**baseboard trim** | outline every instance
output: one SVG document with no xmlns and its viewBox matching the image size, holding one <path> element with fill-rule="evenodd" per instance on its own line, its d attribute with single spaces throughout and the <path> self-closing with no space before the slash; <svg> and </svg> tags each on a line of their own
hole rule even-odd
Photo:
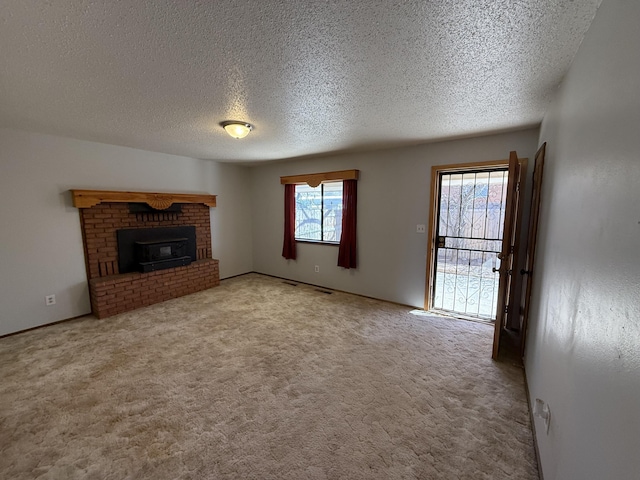
<svg viewBox="0 0 640 480">
<path fill-rule="evenodd" d="M 229 277 L 220 278 L 220 281 L 227 280 L 239 277 L 250 274 L 254 273 L 258 273 L 257 272 L 251 271 L 247 272 L 234 275 L 228 276 Z"/>
<path fill-rule="evenodd" d="M 59 324 L 72 321 L 80 318 L 89 316 L 93 316 L 92 312 L 88 312 L 88 313 L 48 323 L 25 329 L 12 332 L 6 334 L 0 335 L 0 339 L 16 335 L 35 330 Z M 221 281 L 245 275 L 252 273 L 258 273 L 256 272 L 248 272 L 221 279 Z"/>
<path fill-rule="evenodd" d="M 67 322 L 89 316 L 93 316 L 91 312 L 84 314 L 44 324 L 13 332 L 2 335 L 0 335 L 0 339 L 40 329 Z"/>
<path fill-rule="evenodd" d="M 416 309 L 420 309 L 422 308 L 411 305 L 393 301 L 347 291 L 321 285 L 309 283 L 285 277 L 278 276 L 255 271 L 248 273 L 253 273 L 285 281 L 294 282 L 299 284 L 331 291 L 336 292 L 352 295 L 364 298 L 388 303 L 404 307 L 411 308 L 412 310 Z"/>
</svg>

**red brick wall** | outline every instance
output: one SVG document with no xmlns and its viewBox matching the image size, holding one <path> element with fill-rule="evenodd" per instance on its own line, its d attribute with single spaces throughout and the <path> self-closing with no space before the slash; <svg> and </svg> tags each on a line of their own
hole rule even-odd
<svg viewBox="0 0 640 480">
<path fill-rule="evenodd" d="M 145 273 L 130 273 L 91 279 L 89 283 L 91 302 L 93 314 L 98 318 L 103 318 L 193 293 L 219 285 L 219 275 L 218 260 L 212 259 L 194 261 L 191 265 Z"/>
<path fill-rule="evenodd" d="M 182 204 L 182 213 L 130 213 L 128 203 L 103 203 L 92 207 L 80 209 L 81 222 L 93 314 L 101 318 L 216 286 L 219 282 L 218 260 L 212 259 L 210 217 L 210 208 L 202 204 Z M 196 227 L 196 248 L 198 261 L 187 266 L 147 273 L 133 273 L 119 275 L 116 231 L 125 228 L 143 228 L 181 226 L 191 225 Z"/>
</svg>

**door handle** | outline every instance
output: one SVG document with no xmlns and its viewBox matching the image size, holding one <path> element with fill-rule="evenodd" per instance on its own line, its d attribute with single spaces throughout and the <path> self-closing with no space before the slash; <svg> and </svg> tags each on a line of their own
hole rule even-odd
<svg viewBox="0 0 640 480">
<path fill-rule="evenodd" d="M 503 272 L 502 267 L 498 268 L 492 267 L 492 272 L 496 273 L 497 272 L 501 274 Z M 512 270 L 507 270 L 507 274 L 510 275 L 512 274 Z"/>
</svg>

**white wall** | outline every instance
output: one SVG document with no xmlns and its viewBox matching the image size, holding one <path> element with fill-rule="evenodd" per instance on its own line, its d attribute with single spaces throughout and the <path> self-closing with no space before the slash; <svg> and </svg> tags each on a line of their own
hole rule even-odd
<svg viewBox="0 0 640 480">
<path fill-rule="evenodd" d="M 253 257 L 254 269 L 259 272 L 419 307 L 424 306 L 426 268 L 427 234 L 416 234 L 416 224 L 428 224 L 431 166 L 467 162 L 507 159 L 510 150 L 516 150 L 520 156 L 532 159 L 536 149 L 538 129 L 532 129 L 518 132 L 386 150 L 284 162 L 252 168 Z M 334 246 L 297 243 L 298 257 L 296 261 L 286 260 L 282 257 L 284 188 L 280 183 L 279 176 L 359 168 L 360 178 L 358 185 L 358 269 L 346 270 L 336 266 L 338 249 Z M 314 265 L 319 265 L 320 273 L 314 273 Z"/>
<path fill-rule="evenodd" d="M 205 190 L 217 196 L 217 206 L 211 210 L 213 257 L 220 259 L 220 275 L 221 279 L 253 271 L 251 205 L 249 168 L 240 166 L 209 161 L 203 161 L 207 171 L 205 178 L 209 179 L 209 187 Z"/>
<path fill-rule="evenodd" d="M 538 252 L 535 268 L 534 293 L 526 354 L 526 368 L 531 399 L 540 398 L 549 403 L 552 414 L 549 435 L 539 421 L 535 422 L 545 480 L 640 479 L 640 58 L 637 53 L 640 42 L 640 2 L 628 0 L 604 0 L 558 93 L 542 124 L 540 140 L 549 142 L 543 183 Z"/>
<path fill-rule="evenodd" d="M 250 218 L 250 203 L 247 192 L 249 176 L 247 168 L 224 165 L 205 161 L 47 135 L 35 134 L 0 128 L 0 335 L 88 313 L 90 309 L 83 249 L 78 210 L 72 206 L 69 188 L 185 192 L 205 192 L 219 195 L 219 207 L 212 209 L 213 255 L 220 260 L 221 278 L 251 271 L 251 225 L 243 219 Z M 45 306 L 44 295 L 56 294 L 56 306 Z"/>
</svg>

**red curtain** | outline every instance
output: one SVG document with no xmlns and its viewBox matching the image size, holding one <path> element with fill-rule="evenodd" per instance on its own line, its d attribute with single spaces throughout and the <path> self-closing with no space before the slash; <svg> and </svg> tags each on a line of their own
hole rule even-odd
<svg viewBox="0 0 640 480">
<path fill-rule="evenodd" d="M 338 255 L 338 266 L 345 268 L 356 268 L 356 224 L 357 202 L 357 180 L 345 180 L 343 183 L 343 199 L 342 222 L 342 230 Z"/>
<path fill-rule="evenodd" d="M 284 210 L 285 214 L 284 223 L 284 238 L 282 256 L 286 259 L 296 259 L 295 225 L 295 184 L 285 184 L 285 206 Z"/>
</svg>

